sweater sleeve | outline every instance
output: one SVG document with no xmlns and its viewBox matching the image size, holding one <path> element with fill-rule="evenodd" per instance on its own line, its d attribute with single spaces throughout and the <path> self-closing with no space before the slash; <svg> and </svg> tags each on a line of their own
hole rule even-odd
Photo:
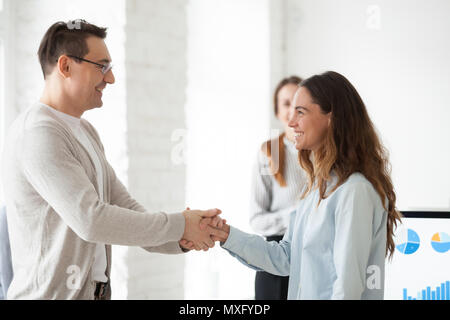
<svg viewBox="0 0 450 320">
<path fill-rule="evenodd" d="M 129 193 L 126 188 L 118 178 L 113 168 L 105 158 L 105 161 L 107 169 L 107 173 L 109 178 L 109 183 L 111 187 L 110 201 L 112 205 L 140 212 L 146 212 L 146 209 L 133 198 Z M 145 250 L 149 252 L 153 252 L 169 254 L 177 254 L 187 252 L 182 250 L 177 240 L 173 242 L 168 242 L 158 246 L 142 247 Z M 93 136 L 100 149 L 104 153 L 104 148 L 97 130 L 87 121 L 83 119 L 83 122 L 86 126 L 88 130 Z"/>
<path fill-rule="evenodd" d="M 81 164 L 72 152 L 61 134 L 54 128 L 46 126 L 36 126 L 27 130 L 23 135 L 21 163 L 22 169 L 27 180 L 46 203 L 51 206 L 66 224 L 81 238 L 90 242 L 99 242 L 107 244 L 142 246 L 156 246 L 171 242 L 180 240 L 184 231 L 185 221 L 181 213 L 175 214 L 139 212 L 100 201 L 95 189 Z M 132 201 L 116 187 L 118 201 Z M 136 204 L 130 203 L 131 207 L 137 208 Z"/>
<path fill-rule="evenodd" d="M 141 205 L 133 198 L 131 196 L 115 173 L 115 172 L 111 165 L 106 161 L 109 175 L 110 179 L 111 191 L 111 204 L 123 208 L 125 208 L 139 212 L 145 213 L 146 209 Z M 159 246 L 154 246 L 142 247 L 145 251 L 152 252 L 170 254 L 176 254 L 184 252 L 179 245 L 178 241 L 164 243 Z"/>
</svg>

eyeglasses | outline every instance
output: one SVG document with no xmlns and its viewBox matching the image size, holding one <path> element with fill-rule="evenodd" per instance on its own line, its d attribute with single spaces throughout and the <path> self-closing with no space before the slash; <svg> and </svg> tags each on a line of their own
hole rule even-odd
<svg viewBox="0 0 450 320">
<path fill-rule="evenodd" d="M 93 64 L 98 66 L 102 68 L 101 71 L 104 75 L 110 71 L 112 69 L 113 65 L 109 62 L 106 64 L 102 64 L 95 62 L 79 57 L 71 55 L 67 55 L 67 56 L 75 59 Z"/>
</svg>

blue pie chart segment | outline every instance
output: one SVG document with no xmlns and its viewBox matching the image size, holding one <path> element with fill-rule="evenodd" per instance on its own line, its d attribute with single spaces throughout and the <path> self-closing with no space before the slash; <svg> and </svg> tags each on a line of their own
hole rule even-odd
<svg viewBox="0 0 450 320">
<path fill-rule="evenodd" d="M 418 235 L 414 230 L 410 229 L 405 229 L 407 230 L 402 230 L 397 237 L 397 243 L 396 247 L 401 253 L 406 254 L 412 254 L 417 251 L 420 245 L 420 239 Z"/>
</svg>

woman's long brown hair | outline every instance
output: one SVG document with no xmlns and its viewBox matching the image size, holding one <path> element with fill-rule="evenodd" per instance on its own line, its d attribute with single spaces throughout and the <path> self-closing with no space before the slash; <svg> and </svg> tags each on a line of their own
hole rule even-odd
<svg viewBox="0 0 450 320">
<path fill-rule="evenodd" d="M 285 187 L 286 183 L 284 176 L 285 172 L 285 150 L 284 139 L 285 134 L 284 132 L 276 138 L 267 141 L 262 144 L 261 148 L 262 152 L 266 155 L 268 159 L 271 172 L 274 177 L 274 179 L 278 182 L 280 186 Z M 274 112 L 276 117 L 278 114 L 279 107 L 278 102 L 278 94 L 281 89 L 286 85 L 291 84 L 299 85 L 302 80 L 300 77 L 294 75 L 289 77 L 288 77 L 281 80 L 276 87 L 273 98 Z M 278 156 L 273 157 L 273 147 L 278 148 Z"/>
<path fill-rule="evenodd" d="M 346 181 L 351 174 L 358 172 L 364 175 L 367 180 L 371 183 L 381 198 L 384 207 L 388 214 L 387 225 L 387 238 L 386 255 L 391 259 L 395 249 L 393 237 L 394 228 L 401 219 L 401 214 L 396 208 L 396 196 L 390 175 L 391 169 L 388 158 L 388 153 L 382 144 L 360 96 L 351 83 L 339 73 L 329 71 L 319 75 L 313 76 L 303 81 L 300 85 L 308 90 L 314 103 L 318 104 L 324 114 L 331 112 L 331 123 L 324 144 L 314 154 L 314 165 L 310 157 L 312 151 L 304 150 L 299 152 L 300 164 L 307 173 L 309 179 L 307 188 L 303 194 L 302 199 L 311 191 L 316 181 L 320 194 L 319 203 Z M 332 171 L 337 175 L 338 182 L 327 195 L 325 193 L 327 189 L 327 182 Z"/>
<path fill-rule="evenodd" d="M 269 161 L 270 171 L 274 178 L 279 184 L 282 188 L 287 186 L 284 176 L 285 168 L 285 152 L 284 143 L 283 139 L 285 135 L 285 132 L 278 136 L 280 137 L 264 142 L 261 148 L 262 152 L 266 155 Z M 278 156 L 275 154 L 274 156 L 273 148 L 278 148 Z"/>
</svg>

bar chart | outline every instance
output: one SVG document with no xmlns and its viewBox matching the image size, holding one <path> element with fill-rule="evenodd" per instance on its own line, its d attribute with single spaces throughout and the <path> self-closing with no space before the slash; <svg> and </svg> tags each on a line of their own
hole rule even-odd
<svg viewBox="0 0 450 320">
<path fill-rule="evenodd" d="M 416 297 L 408 296 L 408 292 L 407 288 L 403 288 L 403 300 L 450 300 L 450 281 L 446 281 L 435 287 L 433 291 L 431 286 L 427 286 L 425 289 L 418 291 Z"/>
</svg>

